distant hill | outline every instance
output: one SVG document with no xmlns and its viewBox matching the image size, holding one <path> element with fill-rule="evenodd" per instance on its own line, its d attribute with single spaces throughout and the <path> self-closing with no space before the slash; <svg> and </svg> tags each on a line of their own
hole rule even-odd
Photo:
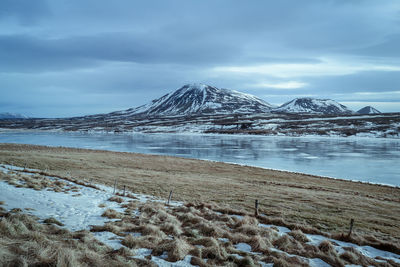
<svg viewBox="0 0 400 267">
<path fill-rule="evenodd" d="M 357 113 L 362 114 L 380 114 L 381 112 L 371 106 L 367 106 L 365 107 L 364 107 L 361 109 L 357 111 Z"/>
<path fill-rule="evenodd" d="M 333 100 L 327 99 L 303 98 L 296 98 L 282 105 L 274 110 L 275 111 L 286 113 L 300 113 L 323 114 L 339 114 L 337 115 L 344 114 L 353 114 L 354 112 L 345 106 Z"/>
<path fill-rule="evenodd" d="M 26 119 L 30 117 L 20 114 L 16 113 L 2 112 L 4 113 L 0 113 L 0 119 Z"/>
</svg>

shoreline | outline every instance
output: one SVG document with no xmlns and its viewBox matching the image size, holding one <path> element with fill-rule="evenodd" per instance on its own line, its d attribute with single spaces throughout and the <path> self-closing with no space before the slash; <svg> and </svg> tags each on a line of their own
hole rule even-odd
<svg viewBox="0 0 400 267">
<path fill-rule="evenodd" d="M 356 183 L 360 183 L 370 185 L 374 185 L 400 189 L 400 186 L 392 185 L 391 184 L 379 183 L 369 182 L 360 180 L 348 179 L 334 177 L 319 175 L 307 173 L 291 171 L 290 170 L 278 169 L 268 168 L 256 166 L 237 163 L 229 162 L 214 161 L 205 159 L 197 159 L 200 160 L 209 161 L 217 163 L 223 163 L 241 166 L 246 167 L 251 167 L 258 168 L 271 171 L 275 171 L 285 173 L 301 175 L 304 175 L 317 178 L 324 179 L 329 179 L 341 181 L 346 182 L 346 181 Z"/>
<path fill-rule="evenodd" d="M 60 129 L 52 129 L 48 130 L 40 129 L 27 129 L 19 128 L 15 129 L 7 128 L 0 128 L 0 133 L 15 132 L 32 132 L 55 133 L 63 133 L 96 134 L 132 135 L 137 134 L 144 134 L 155 135 L 159 134 L 166 135 L 164 134 L 189 135 L 221 136 L 249 137 L 258 137 L 262 138 L 266 137 L 275 138 L 316 138 L 325 139 L 330 138 L 348 140 L 364 140 L 377 140 L 381 141 L 385 140 L 392 141 L 400 141 L 400 136 L 396 137 L 391 136 L 389 137 L 376 136 L 366 135 L 357 136 L 357 135 L 346 136 L 340 135 L 319 135 L 313 134 L 295 135 L 273 134 L 265 135 L 267 134 L 259 134 L 237 133 L 209 133 L 197 131 L 189 132 L 191 131 L 173 132 L 152 132 L 130 131 L 123 131 L 119 132 L 111 131 L 95 131 L 97 130 L 84 131 L 80 130 L 76 131 L 67 131 Z"/>
<path fill-rule="evenodd" d="M 334 177 L 315 174 L 309 173 L 299 172 L 282 169 L 277 169 L 264 167 L 253 165 L 244 164 L 232 162 L 211 160 L 202 158 L 182 157 L 178 156 L 161 154 L 149 153 L 144 153 L 124 151 L 112 150 L 101 149 L 87 148 L 73 147 L 61 146 L 41 145 L 21 143 L 0 143 L 1 144 L 28 145 L 37 146 L 41 146 L 51 148 L 81 149 L 84 150 L 104 152 L 108 152 L 127 153 L 135 155 L 163 156 L 170 157 L 178 159 L 188 159 L 202 161 L 207 162 L 227 164 L 239 166 L 243 167 L 256 168 L 268 171 L 273 171 L 297 175 L 301 175 L 323 179 L 329 179 L 336 180 L 344 182 L 348 182 L 359 183 L 369 185 L 374 185 L 400 189 L 400 185 L 395 185 L 383 183 L 371 182 L 359 180 Z"/>
<path fill-rule="evenodd" d="M 394 142 L 393 144 L 397 145 L 400 139 L 361 137 L 334 137 L 312 136 L 300 136 L 296 137 L 288 136 L 266 136 L 237 134 L 233 135 L 229 134 L 212 134 L 190 133 L 156 133 L 126 132 L 116 133 L 94 132 L 80 132 L 44 130 L 9 130 L 3 132 L 0 128 L 0 135 L 9 133 L 21 134 L 21 137 L 24 133 L 31 134 L 53 134 L 56 136 L 61 135 L 69 136 L 72 138 L 82 136 L 92 136 L 96 137 L 107 136 L 121 136 L 122 139 L 125 136 L 129 137 L 140 136 L 151 136 L 188 137 L 192 136 L 208 138 L 219 137 L 227 137 L 238 138 L 238 140 L 244 139 L 250 137 L 256 140 L 277 140 L 301 140 L 300 142 L 311 140 L 323 141 L 330 140 L 340 142 L 346 141 L 355 142 L 361 142 L 361 144 L 370 144 L 367 142 L 376 142 L 383 145 Z M 243 163 L 239 160 L 236 162 L 228 158 L 223 162 L 224 158 L 220 159 L 199 157 L 190 154 L 186 155 L 176 155 L 172 153 L 160 153 L 154 152 L 145 148 L 138 151 L 129 151 L 129 149 L 114 147 L 102 147 L 96 148 L 96 146 L 77 146 L 67 146 L 65 147 L 79 148 L 110 151 L 118 152 L 139 153 L 150 155 L 164 155 L 181 158 L 198 159 L 206 161 L 226 163 L 234 164 L 240 166 L 246 166 L 260 168 L 268 170 L 282 171 L 297 174 L 302 174 L 324 178 L 350 181 L 399 188 L 400 184 L 390 183 L 395 179 L 380 179 L 384 181 L 381 183 L 379 178 L 385 178 L 381 175 L 376 178 L 374 175 L 370 176 L 360 173 L 347 174 L 344 172 L 338 172 L 332 169 L 325 171 L 312 170 L 308 173 L 306 169 L 298 166 L 291 169 L 284 164 L 276 168 L 269 166 L 272 164 L 264 164 L 260 161 Z M 37 142 L 41 145 L 55 146 L 53 144 L 48 144 L 45 142 Z M 20 139 L 18 144 L 25 144 Z"/>
</svg>

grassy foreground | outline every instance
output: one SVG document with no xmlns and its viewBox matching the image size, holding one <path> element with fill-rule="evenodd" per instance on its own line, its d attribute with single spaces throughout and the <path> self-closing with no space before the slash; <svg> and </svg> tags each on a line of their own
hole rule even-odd
<svg viewBox="0 0 400 267">
<path fill-rule="evenodd" d="M 0 163 L 42 170 L 46 173 L 63 177 L 75 177 L 85 182 L 102 183 L 113 187 L 115 179 L 120 190 L 124 185 L 131 191 L 167 198 L 169 193 L 173 188 L 173 199 L 189 202 L 210 202 L 233 209 L 253 211 L 255 198 L 259 200 L 259 211 L 278 224 L 294 228 L 301 225 L 303 229 L 311 226 L 314 231 L 334 234 L 347 233 L 351 217 L 355 219 L 354 233 L 367 243 L 382 242 L 388 244 L 400 244 L 400 229 L 398 225 L 400 218 L 400 188 L 396 188 L 323 178 L 314 176 L 220 163 L 172 157 L 92 150 L 9 144 L 0 144 Z"/>
<path fill-rule="evenodd" d="M 3 266 L 132 266 L 141 265 L 139 260 L 134 261 L 128 257 L 127 250 L 123 248 L 114 251 L 101 243 L 87 230 L 73 232 L 60 228 L 52 223 L 39 223 L 34 216 L 25 214 L 19 211 L 3 212 L 0 205 L 0 265 Z"/>
</svg>

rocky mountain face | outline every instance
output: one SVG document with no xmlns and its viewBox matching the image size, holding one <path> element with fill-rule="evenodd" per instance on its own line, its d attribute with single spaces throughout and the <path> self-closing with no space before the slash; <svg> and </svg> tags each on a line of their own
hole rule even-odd
<svg viewBox="0 0 400 267">
<path fill-rule="evenodd" d="M 343 105 L 333 100 L 327 99 L 303 98 L 296 98 L 282 105 L 273 111 L 284 113 L 301 113 L 322 114 L 329 115 L 333 114 L 338 115 L 349 114 L 353 114 L 354 112 Z"/>
<path fill-rule="evenodd" d="M 332 115 L 354 114 L 355 113 L 345 106 L 333 100 L 327 99 L 301 98 L 297 98 L 278 107 L 276 107 L 252 95 L 226 89 L 221 89 L 211 86 L 203 84 L 188 84 L 175 91 L 156 99 L 149 103 L 136 108 L 132 108 L 127 110 L 114 112 L 109 114 L 113 117 L 118 116 L 156 116 L 195 115 L 251 114 L 276 112 L 283 113 L 302 113 Z"/>
<path fill-rule="evenodd" d="M 205 115 L 220 114 L 234 114 L 263 113 L 270 112 L 273 107 L 272 105 L 254 96 L 227 89 L 221 89 L 211 86 L 203 84 L 187 84 L 172 93 L 165 95 L 145 105 L 123 111 L 111 113 L 114 115 L 118 114 L 123 115 L 169 116 L 174 115 L 196 115 L 201 114 Z"/>
<path fill-rule="evenodd" d="M 371 106 L 367 106 L 357 111 L 357 113 L 362 114 L 380 114 L 381 112 Z"/>
</svg>

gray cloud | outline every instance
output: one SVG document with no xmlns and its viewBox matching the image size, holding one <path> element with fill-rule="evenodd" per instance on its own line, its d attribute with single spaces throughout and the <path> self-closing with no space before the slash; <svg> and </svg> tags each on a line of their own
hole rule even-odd
<svg viewBox="0 0 400 267">
<path fill-rule="evenodd" d="M 145 35 L 141 36 L 129 33 L 117 32 L 113 33 L 103 33 L 91 36 L 72 36 L 67 38 L 47 39 L 42 39 L 28 35 L 0 35 L 0 56 L 3 60 L 0 64 L 0 72 L 35 72 L 85 68 L 100 65 L 105 61 L 114 62 L 127 62 L 149 64 L 178 64 L 198 66 L 203 65 L 214 66 L 212 65 L 258 63 L 317 63 L 321 61 L 314 58 L 291 57 L 279 56 L 271 57 L 246 55 L 240 46 L 219 40 L 200 39 L 196 40 L 192 39 L 180 40 L 171 36 L 159 40 L 152 36 Z"/>
<path fill-rule="evenodd" d="M 35 24 L 39 20 L 44 16 L 50 15 L 50 11 L 47 4 L 45 0 L 37 0 L 33 1 L 25 0 L 2 0 L 0 3 L 0 20 L 9 19 L 16 19 L 18 23 L 25 25 Z"/>
<path fill-rule="evenodd" d="M 357 98 L 357 92 L 389 92 L 399 90 L 400 82 L 396 68 L 400 67 L 399 55 L 400 35 L 399 19 L 400 3 L 394 0 L 370 1 L 321 1 L 317 0 L 305 1 L 286 0 L 280 1 L 240 1 L 222 0 L 218 1 L 164 0 L 137 1 L 125 0 L 115 2 L 94 0 L 82 1 L 61 0 L 49 1 L 3 0 L 0 5 L 0 93 L 5 96 L 0 102 L 0 111 L 25 112 L 40 116 L 66 116 L 105 112 L 139 105 L 190 82 L 201 82 L 256 94 L 270 102 L 281 103 L 299 95 L 347 99 L 341 94 L 349 94 L 349 102 Z M 219 67 L 239 67 L 254 69 L 273 63 L 274 73 L 258 73 L 246 72 L 224 73 L 214 71 Z M 302 84 L 297 88 L 254 88 L 258 84 L 285 84 Z M 306 65 L 317 74 L 306 75 L 293 65 Z M 386 99 L 388 94 L 375 94 L 375 101 Z M 351 69 L 348 73 L 340 73 L 340 68 Z M 324 62 L 323 69 L 318 67 Z M 281 71 L 286 75 L 277 75 Z"/>
<path fill-rule="evenodd" d="M 311 80 L 311 84 L 309 90 L 318 91 L 326 95 L 333 95 L 337 93 L 344 94 L 348 93 L 349 94 L 359 92 L 377 92 L 396 91 L 400 91 L 400 72 L 397 71 L 393 72 L 385 72 L 367 71 L 350 75 L 346 75 L 337 77 L 324 77 L 316 78 Z M 396 99 L 396 101 L 400 101 L 400 99 Z"/>
<path fill-rule="evenodd" d="M 57 39 L 41 39 L 26 35 L 6 35 L 0 36 L 0 55 L 4 60 L 0 63 L 0 67 L 3 72 L 10 71 L 34 71 L 73 68 L 80 68 L 92 65 L 97 65 L 101 61 L 131 62 L 149 64 L 189 64 L 193 65 L 214 64 L 236 61 L 236 57 L 240 57 L 240 48 L 214 40 L 196 40 L 178 41 L 169 37 L 159 40 L 151 36 L 139 36 L 128 33 L 104 33 L 91 36 L 75 36 Z"/>
<path fill-rule="evenodd" d="M 350 53 L 367 56 L 382 57 L 388 57 L 392 59 L 395 58 L 400 58 L 400 33 L 398 34 L 397 34 L 386 36 L 386 38 L 380 42 L 360 49 L 350 50 L 349 53 Z"/>
</svg>

